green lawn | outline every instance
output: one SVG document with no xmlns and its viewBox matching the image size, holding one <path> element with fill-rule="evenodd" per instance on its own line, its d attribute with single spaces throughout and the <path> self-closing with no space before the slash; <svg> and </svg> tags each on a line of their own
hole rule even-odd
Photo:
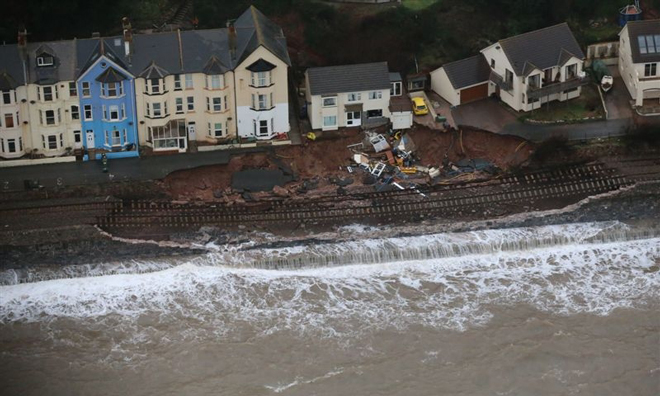
<svg viewBox="0 0 660 396">
<path fill-rule="evenodd" d="M 599 94 L 595 85 L 587 85 L 582 88 L 580 97 L 563 102 L 553 101 L 548 104 L 543 104 L 541 108 L 527 113 L 520 118 L 524 120 L 545 121 L 567 121 L 565 122 L 579 121 L 588 117 L 602 117 L 604 114 Z"/>
<path fill-rule="evenodd" d="M 403 6 L 415 11 L 424 9 L 436 3 L 441 0 L 403 0 L 402 2 Z"/>
</svg>

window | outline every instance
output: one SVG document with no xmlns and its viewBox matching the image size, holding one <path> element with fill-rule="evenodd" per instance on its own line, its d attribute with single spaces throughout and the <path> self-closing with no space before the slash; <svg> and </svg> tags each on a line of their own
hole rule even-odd
<svg viewBox="0 0 660 396">
<path fill-rule="evenodd" d="M 90 83 L 88 82 L 82 82 L 82 96 L 85 97 L 89 97 L 91 96 L 91 92 Z"/>
<path fill-rule="evenodd" d="M 43 101 L 53 101 L 53 88 L 49 86 L 46 86 L 41 88 L 43 93 Z"/>
<path fill-rule="evenodd" d="M 86 121 L 90 121 L 93 119 L 92 114 L 92 106 L 90 105 L 84 105 L 84 118 Z"/>
<path fill-rule="evenodd" d="M 193 87 L 193 78 L 192 74 L 185 74 L 185 85 L 186 89 L 192 89 Z"/>
<path fill-rule="evenodd" d="M 328 127 L 337 126 L 337 117 L 335 116 L 324 116 L 323 119 L 323 125 L 324 127 Z"/>
<path fill-rule="evenodd" d="M 12 96 L 10 91 L 3 91 L 2 94 L 3 100 L 3 104 L 8 105 L 6 104 L 11 104 L 12 100 L 11 96 Z"/>
<path fill-rule="evenodd" d="M 103 85 L 104 91 L 104 96 L 111 97 L 117 97 L 118 95 L 116 83 L 109 83 Z"/>
<path fill-rule="evenodd" d="M 81 131 L 79 130 L 74 130 L 74 142 L 76 143 L 80 143 L 82 142 Z"/>
<path fill-rule="evenodd" d="M 77 95 L 77 87 L 75 82 L 69 82 L 69 96 L 72 97 L 76 97 Z"/>
<path fill-rule="evenodd" d="M 119 120 L 119 107 L 115 105 L 111 105 L 113 106 L 109 106 L 109 118 L 112 122 L 113 121 Z"/>
<path fill-rule="evenodd" d="M 644 75 L 645 77 L 649 77 L 656 76 L 657 68 L 657 63 L 647 63 L 649 64 L 645 64 Z"/>
<path fill-rule="evenodd" d="M 402 93 L 402 83 L 400 82 L 395 82 L 391 83 L 390 95 L 393 96 L 400 96 Z"/>
<path fill-rule="evenodd" d="M 127 133 L 127 129 L 123 129 L 123 134 L 124 144 L 127 144 L 128 142 Z"/>
<path fill-rule="evenodd" d="M 577 64 L 573 64 L 566 67 L 566 79 L 570 79 L 576 77 L 577 73 Z"/>
<path fill-rule="evenodd" d="M 59 147 L 63 147 L 64 145 L 63 135 L 61 132 L 59 135 Z"/>
<path fill-rule="evenodd" d="M 348 94 L 347 95 L 347 101 L 350 102 L 360 101 L 361 99 L 361 93 L 350 93 Z"/>
<path fill-rule="evenodd" d="M 54 59 L 52 56 L 46 55 L 45 54 L 38 57 L 37 58 L 37 65 L 41 67 L 44 66 L 50 66 L 54 64 Z"/>
<path fill-rule="evenodd" d="M 153 112 L 153 116 L 156 117 L 162 117 L 161 106 L 161 104 L 159 103 L 153 103 L 152 106 Z"/>
<path fill-rule="evenodd" d="M 155 94 L 161 93 L 160 92 L 160 80 L 155 78 L 153 78 L 149 80 L 149 83 L 150 93 Z"/>
<path fill-rule="evenodd" d="M 46 125 L 54 125 L 55 123 L 55 112 L 52 110 L 46 110 L 45 113 L 45 119 Z"/>
<path fill-rule="evenodd" d="M 207 77 L 207 88 L 214 89 L 221 89 L 224 85 L 224 79 L 222 75 L 212 75 Z"/>
<path fill-rule="evenodd" d="M 336 106 L 337 97 L 326 97 L 326 98 L 322 98 L 322 101 L 323 107 L 331 107 Z"/>
<path fill-rule="evenodd" d="M 264 87 L 270 84 L 270 73 L 269 71 L 265 71 L 263 72 L 252 72 L 251 75 L 251 85 L 255 87 Z"/>
<path fill-rule="evenodd" d="M 265 95 L 260 95 L 262 94 L 258 95 L 258 108 L 261 109 L 266 109 L 267 107 L 267 96 Z"/>
<path fill-rule="evenodd" d="M 269 134 L 268 125 L 268 120 L 260 120 L 258 124 L 258 128 L 257 133 L 258 136 L 266 136 Z"/>
<path fill-rule="evenodd" d="M 121 119 L 125 119 L 126 118 L 126 114 L 125 105 L 126 104 L 122 103 L 121 110 Z"/>
<path fill-rule="evenodd" d="M 176 112 L 178 114 L 183 113 L 183 98 L 175 98 Z"/>
<path fill-rule="evenodd" d="M 256 110 L 266 110 L 268 107 L 268 99 L 267 95 L 259 94 L 258 95 L 252 94 L 252 108 Z"/>
<path fill-rule="evenodd" d="M 146 103 L 146 108 L 145 106 L 146 112 L 146 116 L 149 117 L 151 116 L 151 110 L 150 112 L 151 107 L 150 103 Z"/>
<path fill-rule="evenodd" d="M 373 91 L 369 93 L 369 99 L 371 100 L 378 99 L 382 99 L 382 92 L 380 91 Z"/>
<path fill-rule="evenodd" d="M 14 119 L 12 114 L 10 113 L 6 113 L 4 116 L 5 127 L 8 128 L 13 128 L 14 126 Z"/>
<path fill-rule="evenodd" d="M 113 130 L 111 134 L 112 139 L 111 144 L 112 142 L 112 146 L 120 146 L 121 144 L 121 135 L 119 130 Z"/>
<path fill-rule="evenodd" d="M 530 76 L 528 79 L 528 84 L 530 88 L 536 88 L 540 87 L 540 75 L 538 74 L 536 75 Z"/>
<path fill-rule="evenodd" d="M 209 105 L 209 98 L 207 98 L 207 107 L 208 105 L 210 111 L 218 112 L 222 110 L 222 99 L 219 97 L 215 97 L 211 99 L 211 103 Z"/>
<path fill-rule="evenodd" d="M 78 120 L 80 119 L 79 108 L 77 105 L 72 105 L 71 108 L 71 119 L 74 120 Z"/>
<path fill-rule="evenodd" d="M 505 82 L 510 85 L 514 84 L 513 83 L 513 72 L 507 69 L 505 71 Z"/>
<path fill-rule="evenodd" d="M 55 135 L 49 135 L 47 141 L 48 145 L 47 146 L 48 150 L 57 149 L 57 136 Z"/>
<path fill-rule="evenodd" d="M 187 110 L 190 112 L 194 111 L 194 97 L 190 96 L 188 97 L 187 98 Z"/>
<path fill-rule="evenodd" d="M 491 59 L 490 61 L 490 65 L 491 69 L 495 69 L 495 67 L 496 63 L 494 59 Z"/>
<path fill-rule="evenodd" d="M 13 153 L 17 151 L 16 148 L 16 140 L 14 139 L 8 139 L 7 142 L 7 150 L 9 153 Z"/>
<path fill-rule="evenodd" d="M 221 123 L 208 123 L 209 133 L 210 136 L 215 137 L 223 137 L 224 133 L 223 132 L 223 124 Z"/>
<path fill-rule="evenodd" d="M 379 118 L 383 116 L 382 111 L 382 109 L 378 109 L 376 110 L 368 110 L 367 113 L 367 117 L 370 118 Z"/>
<path fill-rule="evenodd" d="M 182 89 L 181 84 L 181 80 L 180 75 L 174 75 L 174 90 L 180 90 Z"/>
</svg>

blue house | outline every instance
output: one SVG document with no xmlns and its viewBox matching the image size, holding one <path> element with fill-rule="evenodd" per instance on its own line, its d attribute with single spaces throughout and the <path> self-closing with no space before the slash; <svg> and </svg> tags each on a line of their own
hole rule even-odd
<svg viewBox="0 0 660 396">
<path fill-rule="evenodd" d="M 80 103 L 81 124 L 84 137 L 83 142 L 87 152 L 86 159 L 100 159 L 103 153 L 109 158 L 137 157 L 139 155 L 135 105 L 135 91 L 134 76 L 128 72 L 128 68 L 112 50 L 110 45 L 102 38 L 80 41 L 78 47 L 78 60 L 87 59 L 80 71 L 77 81 Z"/>
</svg>

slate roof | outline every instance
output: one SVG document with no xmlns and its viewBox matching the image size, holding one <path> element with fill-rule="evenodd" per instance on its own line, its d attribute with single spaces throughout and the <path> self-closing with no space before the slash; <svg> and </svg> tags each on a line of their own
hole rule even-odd
<svg viewBox="0 0 660 396">
<path fill-rule="evenodd" d="M 653 53 L 641 54 L 639 50 L 638 36 L 655 35 L 660 35 L 660 19 L 656 19 L 654 20 L 630 21 L 626 24 L 629 34 L 632 59 L 634 64 L 635 63 L 660 62 L 660 52 Z"/>
<path fill-rule="evenodd" d="M 271 21 L 252 5 L 235 21 L 236 33 L 236 56 L 231 55 L 227 28 L 202 30 L 145 34 L 133 34 L 133 51 L 128 58 L 125 54 L 123 36 L 118 36 L 38 43 L 28 43 L 27 54 L 27 65 L 28 83 L 51 84 L 58 81 L 74 81 L 103 54 L 133 75 L 138 76 L 163 74 L 198 73 L 222 73 L 234 69 L 246 58 L 259 47 L 263 46 L 288 65 L 291 64 L 286 45 L 286 41 L 281 28 Z M 17 45 L 0 45 L 0 71 L 4 71 L 20 84 L 24 83 L 22 60 Z M 56 59 L 56 64 L 51 67 L 37 67 L 36 62 L 37 51 L 40 47 L 53 55 Z"/>
<path fill-rule="evenodd" d="M 311 95 L 319 95 L 376 90 L 390 89 L 390 80 L 387 62 L 373 63 L 312 68 L 307 69 L 307 73 L 309 81 L 309 87 Z"/>
<path fill-rule="evenodd" d="M 516 75 L 525 75 L 536 68 L 541 70 L 560 65 L 572 56 L 581 59 L 585 58 L 584 54 L 572 33 L 566 22 L 556 25 L 504 39 L 499 41 L 499 44 L 502 48 L 513 68 Z"/>
<path fill-rule="evenodd" d="M 460 89 L 488 81 L 490 74 L 490 68 L 485 58 L 482 54 L 480 54 L 475 56 L 446 64 L 442 66 L 446 73 L 454 89 Z"/>
<path fill-rule="evenodd" d="M 401 82 L 402 80 L 400 73 L 394 72 L 390 72 L 389 75 L 390 82 Z"/>
</svg>

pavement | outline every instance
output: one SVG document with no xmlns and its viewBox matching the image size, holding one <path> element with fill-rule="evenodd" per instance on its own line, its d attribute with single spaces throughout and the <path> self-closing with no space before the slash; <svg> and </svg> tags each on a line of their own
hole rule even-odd
<svg viewBox="0 0 660 396">
<path fill-rule="evenodd" d="M 220 150 L 211 152 L 189 153 L 138 158 L 109 159 L 108 164 L 108 172 L 104 173 L 101 161 L 94 161 L 65 163 L 4 168 L 0 168 L 0 185 L 3 191 L 20 191 L 24 189 L 24 180 L 38 179 L 40 184 L 48 188 L 67 186 L 105 183 L 115 181 L 137 181 L 161 179 L 170 173 L 179 170 L 196 168 L 202 166 L 221 164 L 227 164 L 232 156 L 237 151 Z M 261 148 L 240 151 L 264 151 Z"/>
</svg>

